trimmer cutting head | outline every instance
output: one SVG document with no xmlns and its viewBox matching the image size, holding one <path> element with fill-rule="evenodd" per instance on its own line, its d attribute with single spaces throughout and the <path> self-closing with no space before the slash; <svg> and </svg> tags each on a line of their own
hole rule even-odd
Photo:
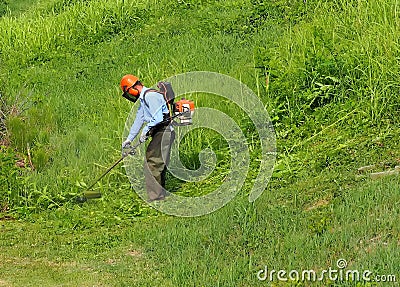
<svg viewBox="0 0 400 287">
<path fill-rule="evenodd" d="M 79 197 L 76 198 L 76 203 L 84 203 L 90 199 L 94 199 L 101 198 L 102 196 L 100 192 L 92 191 L 87 191 L 83 193 L 83 196 Z"/>
</svg>

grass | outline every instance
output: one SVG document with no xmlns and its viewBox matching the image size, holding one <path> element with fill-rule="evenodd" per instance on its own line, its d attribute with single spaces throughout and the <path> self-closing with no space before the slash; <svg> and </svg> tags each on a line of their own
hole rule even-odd
<svg viewBox="0 0 400 287">
<path fill-rule="evenodd" d="M 399 178 L 395 176 L 372 182 L 367 175 L 357 173 L 357 167 L 377 163 L 376 171 L 392 169 L 399 164 L 399 91 L 398 68 L 399 40 L 398 5 L 396 1 L 270 1 L 173 1 L 165 0 L 138 2 L 115 0 L 28 2 L 20 0 L 7 4 L 10 11 L 0 17 L 0 86 L 2 105 L 1 122 L 8 132 L 1 140 L 0 199 L 0 286 L 311 286 L 310 282 L 260 282 L 255 275 L 263 268 L 321 270 L 335 266 L 337 259 L 344 258 L 352 269 L 370 269 L 376 274 L 395 274 L 399 279 Z M 180 218 L 163 215 L 145 204 L 131 189 L 123 167 L 119 166 L 94 187 L 103 194 L 103 198 L 78 206 L 70 200 L 77 195 L 119 157 L 125 122 L 131 107 L 120 95 L 118 84 L 122 74 L 135 73 L 149 86 L 164 78 L 181 73 L 201 70 L 223 73 L 241 81 L 255 92 L 267 109 L 274 124 L 277 142 L 277 161 L 268 187 L 253 204 L 247 198 L 260 165 L 260 144 L 255 127 L 241 108 L 218 97 L 194 95 L 197 106 L 216 108 L 233 118 L 245 135 L 250 152 L 250 169 L 239 195 L 223 208 L 209 215 L 195 218 Z M 210 147 L 216 152 L 216 170 L 204 181 L 189 183 L 170 178 L 168 183 L 171 189 L 183 195 L 197 195 L 219 186 L 228 170 L 229 154 L 226 142 L 213 131 L 202 129 L 186 135 L 180 148 L 182 162 L 193 170 L 200 166 L 199 152 Z M 324 282 L 319 286 L 373 286 L 381 284 L 362 282 Z M 25 168 L 16 167 L 15 161 L 25 164 Z"/>
<path fill-rule="evenodd" d="M 317 178 L 313 181 L 305 180 L 278 190 L 269 190 L 253 205 L 242 199 L 237 199 L 226 207 L 208 216 L 190 219 L 168 217 L 161 215 L 140 220 L 118 220 L 110 213 L 110 218 L 101 218 L 96 210 L 101 204 L 96 202 L 80 207 L 63 208 L 32 217 L 27 221 L 1 221 L 1 278 L 11 286 L 53 286 L 57 284 L 64 286 L 139 286 L 187 286 L 187 282 L 196 286 L 263 286 L 265 282 L 259 282 L 254 275 L 267 264 L 272 269 L 322 269 L 335 266 L 336 259 L 344 258 L 349 264 L 349 268 L 370 269 L 377 274 L 396 274 L 399 261 L 398 242 L 398 211 L 392 203 L 400 200 L 398 193 L 398 180 L 393 178 L 377 182 L 365 181 L 346 188 L 339 197 L 317 200 L 313 194 L 324 193 L 330 184 Z"/>
<path fill-rule="evenodd" d="M 13 15 L 17 15 L 26 11 L 28 11 L 33 7 L 37 6 L 39 1 L 35 1 L 23 0 L 15 1 L 3 0 L 1 1 L 0 2 L 0 16 L 6 15 L 8 14 Z"/>
</svg>

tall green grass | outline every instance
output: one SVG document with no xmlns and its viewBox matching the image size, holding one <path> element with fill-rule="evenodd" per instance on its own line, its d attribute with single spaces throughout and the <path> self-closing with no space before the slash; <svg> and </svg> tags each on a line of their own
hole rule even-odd
<svg viewBox="0 0 400 287">
<path fill-rule="evenodd" d="M 304 165 L 294 153 L 333 130 L 346 130 L 345 136 L 365 135 L 373 125 L 388 129 L 393 126 L 399 110 L 399 81 L 397 77 L 398 32 L 397 1 L 375 1 L 367 2 L 309 2 L 305 5 L 290 2 L 246 1 L 183 1 L 179 2 L 161 1 L 136 2 L 118 1 L 53 1 L 41 4 L 19 15 L 4 15 L 0 21 L 0 48 L 2 60 L 2 90 L 11 103 L 14 95 L 24 88 L 41 98 L 23 118 L 9 119 L 10 133 L 13 146 L 26 155 L 27 143 L 31 148 L 33 160 L 38 169 L 33 175 L 33 182 L 51 198 L 58 198 L 60 203 L 81 191 L 76 182 L 90 182 L 118 157 L 123 125 L 131 107 L 119 96 L 118 83 L 124 73 L 136 73 L 148 87 L 164 77 L 188 71 L 206 70 L 224 73 L 239 79 L 255 90 L 265 104 L 273 119 L 278 137 L 280 155 L 276 175 L 298 175 Z M 251 158 L 256 162 L 258 142 L 252 137 L 253 127 L 234 108 L 223 104 L 219 107 L 236 119 L 253 143 Z M 97 187 L 114 196 L 115 185 L 125 188 L 127 183 L 123 176 L 123 169 L 119 169 L 114 175 Z M 204 143 L 191 141 L 185 148 L 189 150 L 202 150 Z M 212 102 L 203 101 L 200 105 L 213 106 Z M 188 153 L 187 162 L 196 157 Z"/>
<path fill-rule="evenodd" d="M 71 3 L 62 1 L 52 1 L 41 9 L 35 10 L 31 13 L 24 14 L 17 18 L 10 16 L 2 16 L 1 44 L 0 48 L 4 54 L 3 60 L 10 61 L 9 65 L 33 65 L 38 62 L 42 63 L 48 61 L 54 57 L 64 57 L 64 53 L 79 52 L 82 46 L 89 45 L 94 45 L 100 42 L 108 40 L 126 29 L 140 29 L 138 23 L 141 17 L 146 17 L 145 10 L 138 7 L 137 2 L 117 1 L 93 1 L 89 2 L 83 1 L 72 1 Z"/>
<path fill-rule="evenodd" d="M 125 16 L 118 14 L 118 21 L 125 24 L 124 31 L 115 31 L 110 34 L 106 25 L 115 25 L 104 20 L 103 16 L 122 10 L 143 17 L 143 12 L 122 2 L 109 2 L 100 7 L 100 2 L 78 2 L 74 5 L 65 5 L 61 10 L 59 2 L 55 13 L 55 4 L 47 6 L 46 10 L 42 7 L 32 14 L 25 14 L 18 18 L 6 17 L 2 19 L 4 28 L 2 36 L 9 41 L 3 41 L 4 62 L 13 68 L 4 73 L 5 92 L 12 97 L 13 90 L 18 89 L 21 82 L 26 82 L 27 88 L 47 99 L 42 103 L 37 103 L 39 109 L 48 110 L 47 114 L 52 116 L 52 123 L 56 126 L 55 130 L 47 129 L 48 141 L 42 142 L 34 136 L 23 138 L 25 126 L 15 126 L 10 133 L 16 136 L 15 145 L 18 135 L 23 147 L 27 141 L 33 146 L 44 146 L 44 150 L 52 151 L 48 168 L 37 173 L 34 180 L 39 188 L 45 190 L 49 198 L 56 198 L 61 202 L 80 191 L 75 182 L 90 182 L 119 156 L 118 148 L 120 144 L 123 124 L 130 108 L 120 97 L 117 85 L 121 76 L 125 73 L 137 73 L 148 86 L 169 75 L 203 67 L 210 70 L 214 70 L 235 65 L 235 60 L 241 58 L 239 49 L 231 59 L 219 54 L 219 60 L 210 61 L 204 55 L 208 53 L 216 39 L 224 46 L 233 45 L 239 47 L 234 38 L 227 36 L 220 40 L 218 35 L 211 39 L 196 39 L 192 37 L 193 30 L 178 32 L 173 40 L 180 45 L 171 45 L 171 36 L 176 33 L 177 26 L 171 19 L 163 18 L 154 5 L 149 9 L 156 14 L 155 21 L 160 25 L 165 24 L 163 32 L 153 25 L 145 25 L 142 29 L 127 22 Z M 175 12 L 196 14 L 195 9 L 184 6 L 178 10 L 178 5 Z M 88 30 L 73 33 L 83 23 L 87 25 L 86 29 L 99 29 L 88 35 Z M 114 184 L 106 181 L 105 187 L 109 192 L 114 189 Z M 26 28 L 34 24 L 36 28 L 32 33 L 25 33 Z M 159 46 L 165 47 L 165 56 L 159 53 Z M 32 147 L 32 151 L 41 154 L 40 159 L 46 155 Z M 38 54 L 44 54 L 49 59 L 36 58 Z M 220 46 L 214 46 L 215 54 L 219 52 Z M 15 55 L 15 50 L 27 52 Z M 15 37 L 20 38 L 18 42 L 11 41 Z M 210 33 L 200 29 L 197 33 Z M 38 123 L 38 130 L 45 127 Z M 45 203 L 38 206 L 38 208 L 46 207 Z M 92 36 L 101 40 L 91 40 Z M 19 70 L 27 72 L 19 75 Z M 197 50 L 198 56 L 191 49 Z M 60 40 L 63 45 L 57 46 Z"/>
<path fill-rule="evenodd" d="M 397 54 L 399 54 L 399 20 L 397 16 L 398 5 L 397 1 L 375 1 L 361 2 L 349 2 L 321 3 L 314 11 L 317 15 L 313 17 L 311 22 L 307 21 L 299 23 L 287 29 L 284 37 L 272 47 L 261 47 L 257 54 L 258 65 L 264 68 L 270 81 L 268 102 L 272 102 L 271 110 L 275 111 L 277 119 L 296 124 L 304 122 L 316 115 L 328 105 L 327 109 L 336 109 L 338 105 L 343 105 L 347 112 L 354 108 L 357 112 L 359 122 L 366 121 L 374 125 L 382 125 L 382 119 L 395 119 L 399 110 L 399 87 Z"/>
</svg>

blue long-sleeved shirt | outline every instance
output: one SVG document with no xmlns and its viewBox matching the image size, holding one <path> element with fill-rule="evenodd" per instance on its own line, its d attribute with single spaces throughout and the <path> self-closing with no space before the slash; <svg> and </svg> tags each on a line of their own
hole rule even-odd
<svg viewBox="0 0 400 287">
<path fill-rule="evenodd" d="M 128 136 L 128 140 L 132 141 L 138 134 L 140 130 L 144 123 L 148 123 L 143 129 L 142 133 L 147 133 L 150 128 L 163 121 L 163 114 L 168 114 L 169 112 L 166 103 L 162 94 L 156 92 L 150 91 L 146 93 L 145 100 L 144 98 L 144 94 L 149 88 L 143 87 L 139 97 L 140 105 L 137 112 L 135 120 L 131 127 L 130 132 Z"/>
</svg>

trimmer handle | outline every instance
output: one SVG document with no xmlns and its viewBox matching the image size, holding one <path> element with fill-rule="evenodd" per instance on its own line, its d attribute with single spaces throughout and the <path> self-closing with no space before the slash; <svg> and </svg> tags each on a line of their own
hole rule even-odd
<svg viewBox="0 0 400 287">
<path fill-rule="evenodd" d="M 133 146 L 129 145 L 126 149 L 128 151 L 123 151 L 122 154 L 122 158 L 124 158 L 128 156 L 129 155 L 135 155 L 136 153 L 136 149 L 139 145 L 143 143 L 143 142 L 139 140 L 139 141 L 136 142 Z"/>
</svg>

